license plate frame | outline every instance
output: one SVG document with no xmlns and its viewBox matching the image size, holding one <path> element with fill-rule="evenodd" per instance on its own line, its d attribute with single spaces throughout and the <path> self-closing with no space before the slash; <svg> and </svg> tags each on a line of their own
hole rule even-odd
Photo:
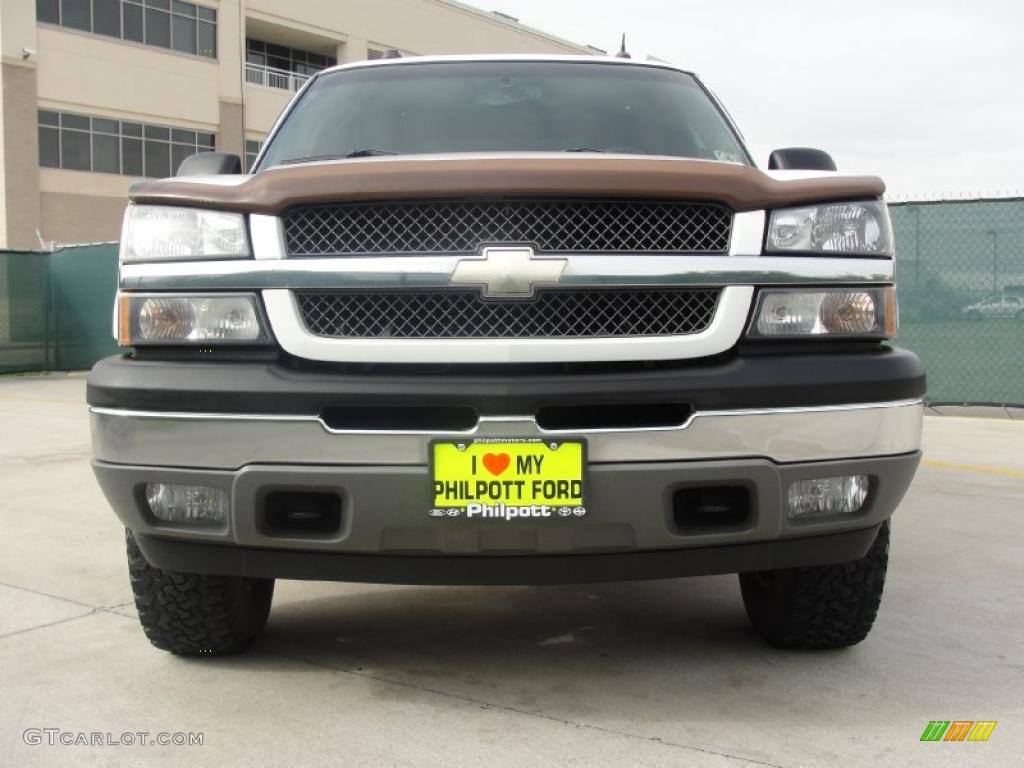
<svg viewBox="0 0 1024 768">
<path fill-rule="evenodd" d="M 555 438 L 497 437 L 479 437 L 463 439 L 439 438 L 431 440 L 428 445 L 429 516 L 437 518 L 506 521 L 528 519 L 539 521 L 578 520 L 587 516 L 588 485 L 587 439 L 573 436 Z M 438 483 L 466 481 L 468 477 L 455 477 L 444 469 L 439 479 L 439 449 L 464 462 L 476 457 L 474 481 L 483 478 L 487 483 L 511 481 L 532 484 L 514 495 L 496 497 L 488 492 L 485 498 L 477 497 L 477 487 L 469 489 L 471 498 L 452 498 L 450 494 L 444 494 L 444 501 L 438 491 Z M 570 446 L 569 454 L 559 460 L 559 476 L 547 476 L 543 466 L 534 459 L 528 463 L 537 468 L 537 476 L 523 472 L 527 464 L 519 464 L 519 456 L 547 457 L 555 454 L 566 446 Z M 553 499 L 537 498 L 533 491 L 532 480 L 543 482 L 574 481 L 579 483 L 578 495 L 571 486 L 568 495 L 560 495 Z M 491 459 L 493 467 L 485 467 L 483 457 L 488 454 L 510 456 L 505 468 L 495 474 L 501 465 L 500 460 Z M 485 509 L 477 509 L 470 504 L 484 505 Z M 567 477 L 565 464 L 571 465 Z M 448 458 L 441 456 L 441 460 L 447 462 Z"/>
</svg>

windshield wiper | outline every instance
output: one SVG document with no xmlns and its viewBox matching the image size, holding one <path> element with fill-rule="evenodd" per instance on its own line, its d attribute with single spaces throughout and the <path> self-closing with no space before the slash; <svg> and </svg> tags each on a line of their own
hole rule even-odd
<svg viewBox="0 0 1024 768">
<path fill-rule="evenodd" d="M 603 153 L 607 150 L 587 147 L 574 147 L 572 148 L 568 148 L 561 150 L 564 152 L 592 153 Z"/>
<path fill-rule="evenodd" d="M 394 155 L 399 153 L 389 151 L 374 149 L 360 149 L 344 154 L 327 154 L 302 157 L 284 160 L 279 164 L 294 164 L 321 161 L 378 156 L 389 155 Z"/>
<path fill-rule="evenodd" d="M 347 153 L 349 154 L 344 155 L 345 158 L 352 158 L 367 157 L 398 154 L 397 152 L 375 149 L 360 149 Z"/>
</svg>

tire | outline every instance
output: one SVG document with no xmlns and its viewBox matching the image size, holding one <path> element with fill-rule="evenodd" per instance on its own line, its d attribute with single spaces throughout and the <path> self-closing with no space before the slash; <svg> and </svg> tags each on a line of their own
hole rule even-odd
<svg viewBox="0 0 1024 768">
<path fill-rule="evenodd" d="M 140 622 L 151 644 L 157 648 L 181 655 L 210 655 L 239 653 L 247 649 L 263 628 L 268 617 L 273 595 L 274 580 L 163 571 L 152 566 L 146 561 L 131 532 L 126 530 L 129 575 Z"/>
<path fill-rule="evenodd" d="M 756 632 L 773 647 L 787 649 L 836 649 L 856 645 L 867 636 L 877 615 L 886 575 L 891 524 L 887 520 L 879 529 L 877 537 L 867 554 L 861 560 L 832 565 L 746 573 L 739 576 L 743 600 L 748 617 Z"/>
</svg>

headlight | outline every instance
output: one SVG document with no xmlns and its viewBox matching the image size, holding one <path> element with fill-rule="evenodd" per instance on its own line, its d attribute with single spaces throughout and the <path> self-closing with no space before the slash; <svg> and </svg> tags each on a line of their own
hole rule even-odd
<svg viewBox="0 0 1024 768">
<path fill-rule="evenodd" d="M 871 287 L 867 288 L 836 288 L 814 290 L 792 289 L 767 289 L 760 291 L 757 306 L 748 333 L 752 338 L 768 338 L 833 337 L 881 339 L 895 336 L 897 328 L 896 306 L 894 289 L 890 287 Z"/>
<path fill-rule="evenodd" d="M 893 256 L 893 240 L 890 219 L 886 205 L 882 200 L 845 203 L 835 203 L 772 211 L 766 245 L 766 252 L 787 253 L 821 253 L 866 256 Z"/>
<path fill-rule="evenodd" d="M 118 341 L 123 346 L 148 345 L 168 345 L 262 343 L 269 341 L 255 297 L 247 294 L 237 295 L 186 296 L 153 294 L 147 295 L 121 294 L 120 299 Z"/>
<path fill-rule="evenodd" d="M 244 216 L 240 214 L 184 207 L 132 205 L 126 209 L 122 235 L 120 255 L 122 263 L 152 261 L 230 258 L 245 258 L 251 256 Z"/>
</svg>

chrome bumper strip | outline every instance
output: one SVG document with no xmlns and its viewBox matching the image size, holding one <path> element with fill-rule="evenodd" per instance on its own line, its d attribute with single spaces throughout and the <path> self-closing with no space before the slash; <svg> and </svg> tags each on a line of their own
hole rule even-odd
<svg viewBox="0 0 1024 768">
<path fill-rule="evenodd" d="M 779 463 L 902 454 L 919 449 L 923 408 L 920 400 L 905 401 L 801 408 L 707 411 L 695 413 L 684 425 L 649 429 L 551 431 L 539 428 L 533 417 L 483 417 L 472 430 L 447 432 L 331 431 L 317 416 L 290 415 L 177 413 L 90 408 L 94 458 L 106 462 L 155 466 L 233 469 L 253 463 L 426 465 L 431 439 L 440 438 L 579 436 L 586 439 L 591 463 L 688 460 L 763 456 Z"/>
</svg>

